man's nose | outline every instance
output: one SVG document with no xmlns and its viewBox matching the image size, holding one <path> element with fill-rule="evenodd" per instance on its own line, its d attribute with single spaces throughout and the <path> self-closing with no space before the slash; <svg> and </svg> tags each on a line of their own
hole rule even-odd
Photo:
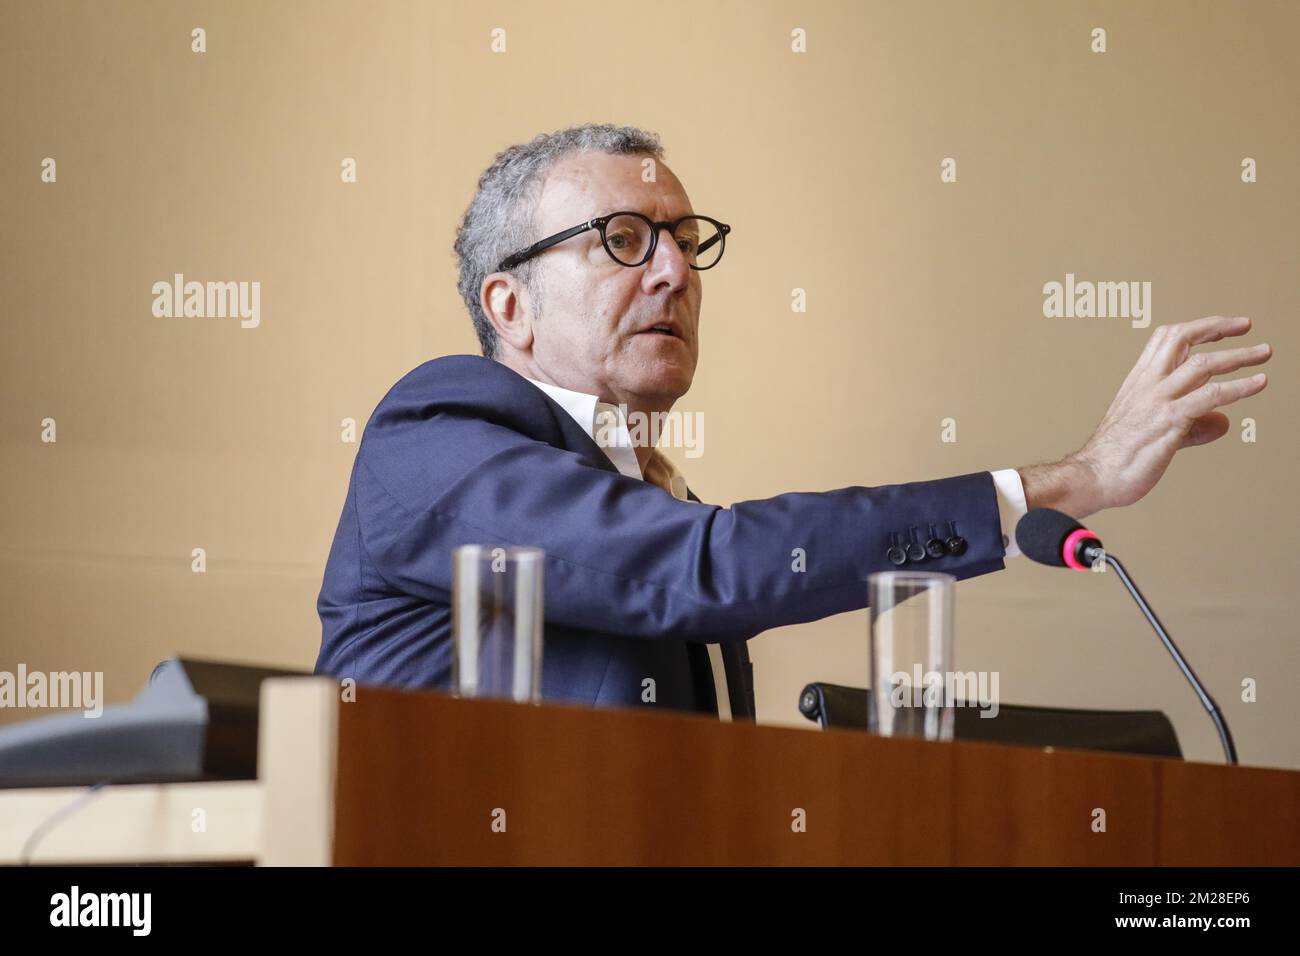
<svg viewBox="0 0 1300 956">
<path fill-rule="evenodd" d="M 677 292 L 686 288 L 689 281 L 690 271 L 688 261 L 667 227 L 659 229 L 655 251 L 643 275 L 643 288 L 649 293 L 657 292 L 665 285 L 671 292 Z"/>
</svg>

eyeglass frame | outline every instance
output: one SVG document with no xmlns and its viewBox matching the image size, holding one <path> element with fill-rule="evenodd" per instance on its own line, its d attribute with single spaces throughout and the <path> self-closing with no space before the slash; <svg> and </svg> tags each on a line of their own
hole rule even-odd
<svg viewBox="0 0 1300 956">
<path fill-rule="evenodd" d="M 508 271 L 555 245 L 594 228 L 599 231 L 602 246 L 611 259 L 620 265 L 631 268 L 637 268 L 649 261 L 656 252 L 659 232 L 666 227 L 675 238 L 675 230 L 682 222 L 692 219 L 701 219 L 713 224 L 718 230 L 718 235 L 697 250 L 696 255 L 708 248 L 716 241 L 722 243 L 717 259 L 708 266 L 700 267 L 687 263 L 693 271 L 706 271 L 717 265 L 725 252 L 725 240 L 732 227 L 711 217 L 694 214 L 690 214 L 671 221 L 655 221 L 636 211 L 625 210 L 594 218 L 532 244 L 528 247 L 508 256 L 498 264 L 497 271 Z M 651 225 L 651 240 L 645 256 L 637 263 L 627 263 L 616 257 L 608 246 L 605 232 L 608 222 L 617 217 L 625 215 L 633 216 Z"/>
</svg>

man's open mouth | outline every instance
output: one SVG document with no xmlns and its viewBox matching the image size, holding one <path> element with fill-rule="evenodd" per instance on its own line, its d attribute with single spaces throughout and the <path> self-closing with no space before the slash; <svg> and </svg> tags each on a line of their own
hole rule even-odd
<svg viewBox="0 0 1300 956">
<path fill-rule="evenodd" d="M 669 323 L 660 323 L 650 328 L 642 330 L 639 334 L 647 334 L 660 335 L 680 339 L 684 338 L 673 324 Z"/>
</svg>

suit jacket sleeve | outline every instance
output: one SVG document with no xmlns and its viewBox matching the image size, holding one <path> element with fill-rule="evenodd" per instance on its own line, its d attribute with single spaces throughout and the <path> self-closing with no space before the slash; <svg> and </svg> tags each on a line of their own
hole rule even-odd
<svg viewBox="0 0 1300 956">
<path fill-rule="evenodd" d="M 1005 567 L 995 486 L 988 471 L 914 483 L 787 494 L 722 507 L 678 500 L 657 487 L 599 466 L 592 456 L 557 447 L 463 410 L 443 409 L 436 414 L 384 412 L 382 405 L 368 426 L 354 468 L 352 487 L 358 549 L 390 588 L 449 603 L 453 548 L 463 544 L 538 546 L 545 550 L 545 613 L 547 621 L 608 634 L 710 641 L 746 639 L 764 630 L 866 607 L 868 574 L 894 568 L 886 556 L 891 531 L 906 537 L 913 526 L 924 540 L 932 523 L 945 535 L 950 520 L 969 543 L 965 553 L 906 565 L 908 569 L 944 571 L 962 579 Z M 805 570 L 799 570 L 794 549 L 803 549 Z"/>
</svg>

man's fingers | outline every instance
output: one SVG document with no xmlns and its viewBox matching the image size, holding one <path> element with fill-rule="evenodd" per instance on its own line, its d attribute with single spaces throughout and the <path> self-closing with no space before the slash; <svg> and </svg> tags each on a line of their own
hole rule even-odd
<svg viewBox="0 0 1300 956">
<path fill-rule="evenodd" d="M 1258 373 L 1245 378 L 1228 381 L 1211 381 L 1173 403 L 1175 410 L 1188 419 L 1199 419 L 1218 407 L 1230 404 L 1260 392 L 1267 384 L 1266 373 Z"/>
<path fill-rule="evenodd" d="M 1243 316 L 1231 317 L 1212 316 L 1167 326 L 1158 327 L 1153 339 L 1162 329 L 1166 330 L 1157 343 L 1152 358 L 1153 367 L 1164 375 L 1170 373 L 1186 359 L 1190 348 L 1197 345 L 1221 340 L 1226 337 L 1244 335 L 1251 327 L 1250 318 Z"/>
<path fill-rule="evenodd" d="M 1268 361 L 1272 354 L 1270 345 L 1265 344 L 1207 352 L 1195 353 L 1173 371 L 1166 380 L 1164 389 L 1169 398 L 1178 398 L 1207 383 L 1214 376 L 1233 372 L 1241 368 L 1260 365 Z"/>
</svg>

